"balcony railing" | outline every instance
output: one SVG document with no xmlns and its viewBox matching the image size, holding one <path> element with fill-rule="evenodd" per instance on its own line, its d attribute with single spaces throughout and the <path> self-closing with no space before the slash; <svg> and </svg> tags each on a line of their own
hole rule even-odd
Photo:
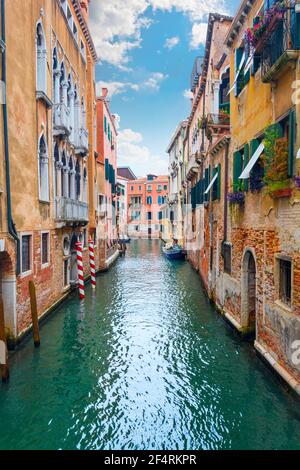
<svg viewBox="0 0 300 470">
<path fill-rule="evenodd" d="M 278 78 L 286 69 L 289 65 L 289 63 L 297 61 L 300 49 L 300 36 L 299 31 L 300 25 L 299 14 L 292 12 L 290 18 L 282 18 L 277 24 L 276 28 L 268 38 L 261 53 L 262 82 L 268 83 Z"/>
<path fill-rule="evenodd" d="M 88 208 L 88 204 L 83 202 L 64 197 L 56 197 L 56 221 L 67 222 L 71 223 L 74 222 L 88 222 L 89 218 Z"/>
<path fill-rule="evenodd" d="M 199 154 L 198 152 L 194 154 L 190 157 L 190 158 L 187 165 L 187 172 L 186 176 L 187 180 L 191 180 L 198 172 L 200 167 L 200 163 Z"/>
<path fill-rule="evenodd" d="M 218 114 L 208 114 L 207 119 L 207 127 L 229 127 L 230 125 L 230 115 L 227 113 L 222 113 Z"/>
<path fill-rule="evenodd" d="M 63 103 L 58 103 L 60 104 L 55 104 L 53 108 L 53 119 L 54 127 L 55 131 L 59 131 L 59 133 L 68 134 L 70 133 L 70 111 L 68 107 Z"/>
</svg>

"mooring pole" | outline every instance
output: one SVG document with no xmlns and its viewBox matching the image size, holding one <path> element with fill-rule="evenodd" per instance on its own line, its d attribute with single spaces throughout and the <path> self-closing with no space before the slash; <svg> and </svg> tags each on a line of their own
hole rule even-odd
<svg viewBox="0 0 300 470">
<path fill-rule="evenodd" d="M 7 383 L 9 380 L 9 373 L 8 360 L 7 347 L 5 330 L 4 311 L 3 300 L 1 296 L 0 297 L 0 365 L 2 381 L 3 383 Z"/>
<path fill-rule="evenodd" d="M 33 329 L 34 346 L 37 348 L 40 346 L 39 324 L 38 320 L 37 305 L 36 290 L 35 285 L 33 281 L 29 281 L 30 300 L 31 304 L 31 310 Z"/>
</svg>

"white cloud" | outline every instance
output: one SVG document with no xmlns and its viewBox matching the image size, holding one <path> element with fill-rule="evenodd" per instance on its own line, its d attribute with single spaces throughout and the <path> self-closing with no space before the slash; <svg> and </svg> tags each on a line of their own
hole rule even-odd
<svg viewBox="0 0 300 470">
<path fill-rule="evenodd" d="M 188 15 L 192 23 L 197 25 L 195 31 L 199 29 L 199 25 L 204 23 L 209 13 L 215 11 L 222 13 L 226 13 L 225 0 L 117 0 L 112 0 L 108 1 L 98 0 L 92 0 L 90 10 L 90 26 L 97 51 L 100 59 L 105 61 L 124 70 L 128 70 L 128 64 L 130 61 L 130 52 L 134 49 L 141 47 L 142 39 L 142 30 L 151 26 L 151 20 L 145 15 L 148 9 L 170 12 L 174 9 L 179 12 Z M 196 43 L 196 31 L 194 37 L 192 34 L 192 43 L 194 48 Z"/>
<path fill-rule="evenodd" d="M 193 98 L 193 94 L 190 90 L 186 89 L 183 93 L 183 96 L 188 99 L 192 99 Z"/>
<path fill-rule="evenodd" d="M 151 89 L 155 91 L 159 91 L 161 83 L 168 78 L 168 77 L 169 76 L 162 73 L 158 72 L 156 73 L 152 73 L 148 79 L 144 82 L 144 87 L 147 88 Z"/>
<path fill-rule="evenodd" d="M 179 37 L 175 36 L 176 37 L 167 38 L 165 42 L 164 47 L 171 50 L 172 49 L 179 44 L 180 40 Z"/>
<path fill-rule="evenodd" d="M 108 82 L 104 81 L 98 81 L 96 85 L 96 92 L 99 97 L 102 94 L 101 91 L 102 88 L 107 88 L 108 90 L 108 96 L 110 99 L 114 95 L 125 93 L 130 89 L 135 91 L 139 91 L 139 86 L 130 82 L 124 82 L 112 81 Z"/>
<path fill-rule="evenodd" d="M 141 133 L 133 131 L 132 129 L 124 129 L 118 133 L 118 166 L 130 166 L 135 173 L 139 175 L 145 175 L 148 173 L 153 172 L 159 174 L 167 174 L 168 163 L 167 158 L 164 159 L 159 156 L 151 154 L 149 148 L 143 144 L 143 137 Z"/>
<path fill-rule="evenodd" d="M 207 23 L 195 23 L 192 28 L 190 45 L 192 49 L 196 49 L 199 48 L 200 44 L 205 44 L 206 40 L 207 30 Z"/>
<path fill-rule="evenodd" d="M 156 92 L 159 91 L 161 83 L 169 77 L 161 72 L 155 72 L 151 73 L 145 81 L 139 84 L 130 82 L 110 81 L 101 81 L 97 82 L 96 87 L 96 92 L 99 97 L 102 94 L 101 89 L 106 87 L 108 90 L 108 97 L 111 98 L 115 95 L 127 93 L 129 89 L 137 92 L 148 89 Z"/>
</svg>

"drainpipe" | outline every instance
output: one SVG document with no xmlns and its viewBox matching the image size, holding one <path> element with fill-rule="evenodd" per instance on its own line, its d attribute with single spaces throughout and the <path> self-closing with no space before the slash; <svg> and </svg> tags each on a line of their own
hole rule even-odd
<svg viewBox="0 0 300 470">
<path fill-rule="evenodd" d="M 225 174 L 224 195 L 224 236 L 223 243 L 227 242 L 228 238 L 228 185 L 229 167 L 228 169 L 229 163 L 229 141 L 226 142 L 225 151 Z"/>
<path fill-rule="evenodd" d="M 16 271 L 16 275 L 20 275 L 20 240 L 17 233 L 12 217 L 11 197 L 10 174 L 9 148 L 8 133 L 8 121 L 7 112 L 6 95 L 5 91 L 4 102 L 2 105 L 3 113 L 3 121 L 4 143 L 6 178 L 7 208 L 7 214 L 8 230 L 9 234 L 13 237 L 17 244 L 17 254 Z M 4 49 L 2 53 L 2 74 L 1 79 L 6 88 L 6 41 L 5 18 L 5 0 L 1 0 L 1 34 L 2 44 L 4 45 Z"/>
</svg>

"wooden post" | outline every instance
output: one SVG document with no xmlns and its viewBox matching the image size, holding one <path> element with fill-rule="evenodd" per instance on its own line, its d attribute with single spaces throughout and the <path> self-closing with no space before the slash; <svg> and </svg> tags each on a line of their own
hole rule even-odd
<svg viewBox="0 0 300 470">
<path fill-rule="evenodd" d="M 33 281 L 29 281 L 30 300 L 31 302 L 31 311 L 33 328 L 33 332 L 34 344 L 37 349 L 40 345 L 39 325 L 38 318 L 37 307 L 36 290 L 35 285 Z"/>
<path fill-rule="evenodd" d="M 9 380 L 9 374 L 8 359 L 7 348 L 5 331 L 4 314 L 3 300 L 1 296 L 0 297 L 0 340 L 4 346 L 4 354 L 5 364 L 0 364 L 1 373 L 2 381 L 3 383 L 7 383 Z"/>
</svg>

